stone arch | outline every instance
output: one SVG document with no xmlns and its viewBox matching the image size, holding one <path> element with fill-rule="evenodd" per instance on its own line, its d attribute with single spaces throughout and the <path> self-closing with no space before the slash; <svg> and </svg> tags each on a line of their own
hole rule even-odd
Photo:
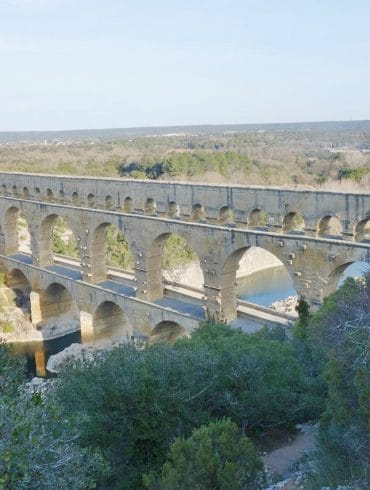
<svg viewBox="0 0 370 490">
<path fill-rule="evenodd" d="M 7 190 L 7 188 L 6 184 L 2 184 L 1 189 L 2 189 L 2 193 L 5 197 L 8 193 Z"/>
<path fill-rule="evenodd" d="M 7 210 L 4 216 L 4 226 L 5 248 L 5 255 L 15 255 L 21 251 L 27 253 L 31 253 L 30 246 L 31 246 L 30 239 L 30 234 L 28 224 L 23 214 L 19 208 L 15 206 L 10 206 Z"/>
<path fill-rule="evenodd" d="M 53 191 L 49 188 L 47 189 L 46 190 L 45 197 L 46 201 L 51 202 L 55 201 L 54 200 L 54 198 Z"/>
<path fill-rule="evenodd" d="M 34 190 L 34 194 L 36 199 L 40 199 L 41 195 L 41 191 L 39 187 L 35 187 Z"/>
<path fill-rule="evenodd" d="M 318 232 L 319 237 L 342 237 L 343 233 L 343 228 L 341 223 L 338 218 L 332 215 L 328 215 L 324 217 L 319 221 Z"/>
<path fill-rule="evenodd" d="M 47 336 L 60 336 L 80 329 L 79 310 L 72 293 L 63 285 L 57 282 L 53 282 L 40 292 L 39 301 L 39 314 L 41 321 L 37 327 L 42 329 L 43 331 L 48 330 Z"/>
<path fill-rule="evenodd" d="M 340 283 L 346 270 L 350 269 L 354 265 L 358 265 L 363 264 L 363 272 L 366 272 L 365 269 L 370 270 L 370 264 L 366 261 L 365 256 L 362 261 L 360 256 L 356 260 L 348 261 L 338 266 L 331 272 L 327 278 L 325 287 L 323 291 L 323 297 L 325 298 L 336 290 L 340 285 Z"/>
<path fill-rule="evenodd" d="M 365 218 L 367 219 L 362 220 L 356 225 L 355 232 L 355 241 L 360 242 L 364 241 L 365 242 L 370 242 L 370 218 Z"/>
<path fill-rule="evenodd" d="M 144 213 L 147 215 L 153 215 L 153 216 L 157 215 L 157 209 L 156 202 L 151 198 L 147 198 L 145 202 L 144 209 Z"/>
<path fill-rule="evenodd" d="M 55 227 L 59 220 L 65 223 L 66 228 L 68 228 L 70 235 L 76 242 L 76 247 L 77 251 L 74 255 L 66 254 L 75 257 L 79 257 L 76 237 L 73 231 L 70 227 L 67 220 L 62 216 L 57 215 L 59 214 L 50 214 L 42 221 L 40 229 L 39 252 L 39 265 L 43 267 L 50 265 L 54 263 L 54 251 L 57 247 L 57 242 L 54 231 Z M 55 252 L 64 255 L 60 250 Z"/>
<path fill-rule="evenodd" d="M 133 202 L 132 198 L 128 196 L 124 200 L 123 208 L 124 212 L 129 213 L 133 212 Z"/>
<path fill-rule="evenodd" d="M 165 341 L 171 344 L 175 342 L 179 337 L 189 336 L 189 335 L 186 329 L 176 322 L 172 321 L 162 321 L 153 328 L 150 335 L 149 340 L 149 344 L 151 344 Z"/>
<path fill-rule="evenodd" d="M 194 204 L 192 207 L 191 221 L 198 222 L 206 222 L 206 213 L 204 207 L 200 204 Z"/>
<path fill-rule="evenodd" d="M 112 208 L 114 203 L 113 204 L 113 199 L 111 195 L 107 195 L 105 198 L 105 209 L 110 209 Z"/>
<path fill-rule="evenodd" d="M 175 201 L 170 201 L 167 206 L 167 210 L 166 214 L 168 218 L 173 219 L 178 219 L 180 216 L 180 209 L 178 205 Z"/>
<path fill-rule="evenodd" d="M 72 204 L 76 206 L 79 205 L 80 201 L 79 195 L 77 191 L 74 191 L 72 194 L 71 200 Z"/>
<path fill-rule="evenodd" d="M 29 190 L 26 186 L 24 187 L 23 188 L 23 196 L 25 199 L 29 199 L 30 198 L 30 194 Z"/>
<path fill-rule="evenodd" d="M 87 202 L 88 206 L 93 207 L 96 205 L 96 198 L 94 194 L 90 193 L 89 193 L 87 197 Z"/>
<path fill-rule="evenodd" d="M 65 194 L 63 190 L 59 190 L 58 196 L 59 200 L 60 203 L 64 203 L 65 199 Z"/>
<path fill-rule="evenodd" d="M 124 312 L 116 303 L 109 301 L 104 301 L 97 307 L 93 315 L 93 330 L 94 340 L 105 339 L 113 340 L 118 337 L 128 337 L 132 335 L 132 327 L 127 317 Z"/>
<path fill-rule="evenodd" d="M 12 187 L 12 195 L 15 197 L 19 196 L 18 195 L 18 190 L 16 185 L 14 184 Z"/>
<path fill-rule="evenodd" d="M 235 226 L 235 214 L 233 209 L 228 206 L 224 206 L 220 208 L 218 216 L 218 222 L 223 225 L 230 224 L 234 224 Z"/>
<path fill-rule="evenodd" d="M 292 274 L 278 256 L 272 252 L 261 247 L 249 246 L 245 246 L 233 251 L 224 262 L 221 274 L 220 283 L 221 316 L 228 322 L 235 320 L 237 316 L 237 298 L 239 291 L 240 282 L 242 277 L 248 280 L 247 284 L 251 292 L 255 290 L 255 282 L 262 271 L 268 278 L 274 276 L 274 268 L 282 268 L 289 281 L 293 293 L 296 289 L 295 284 L 295 279 Z M 249 301 L 259 303 L 259 300 Z M 262 306 L 270 306 L 270 304 L 266 304 Z"/>
<path fill-rule="evenodd" d="M 15 295 L 14 299 L 16 306 L 21 308 L 26 311 L 26 313 L 30 314 L 30 299 L 31 287 L 30 282 L 24 273 L 19 269 L 11 269 L 5 276 L 5 285 L 11 289 L 12 289 Z"/>
<path fill-rule="evenodd" d="M 177 234 L 168 232 L 157 236 L 152 242 L 148 251 L 147 258 L 147 293 L 148 299 L 153 300 L 161 298 L 163 296 L 165 281 L 175 283 L 179 287 L 183 286 L 185 290 L 193 289 L 204 290 L 204 275 L 200 263 L 199 257 L 194 246 L 188 238 Z M 191 264 L 195 265 L 194 269 L 188 270 Z M 176 262 L 171 261 L 171 256 L 176 258 Z"/>
<path fill-rule="evenodd" d="M 128 243 L 122 231 L 115 225 L 109 222 L 103 222 L 96 227 L 92 235 L 90 248 L 92 281 L 97 282 L 105 280 L 107 277 L 107 266 L 117 267 L 124 270 L 131 270 L 133 263 L 133 255 Z M 112 233 L 117 233 L 115 237 L 112 237 L 112 247 L 106 240 L 110 238 L 108 234 L 112 229 Z"/>
<path fill-rule="evenodd" d="M 300 212 L 288 212 L 284 217 L 282 225 L 283 227 L 283 233 L 299 233 L 304 234 L 305 223 L 303 218 Z"/>
<path fill-rule="evenodd" d="M 248 221 L 248 227 L 252 229 L 256 229 L 261 228 L 265 229 L 268 225 L 268 216 L 266 212 L 259 208 L 255 208 L 249 213 L 247 223 Z"/>
</svg>

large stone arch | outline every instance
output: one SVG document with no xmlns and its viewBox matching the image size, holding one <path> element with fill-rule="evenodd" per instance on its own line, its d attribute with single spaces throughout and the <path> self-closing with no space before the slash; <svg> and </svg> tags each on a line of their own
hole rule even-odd
<svg viewBox="0 0 370 490">
<path fill-rule="evenodd" d="M 186 329 L 176 322 L 172 321 L 162 321 L 153 328 L 150 334 L 149 340 L 149 344 L 152 344 L 165 341 L 169 343 L 174 343 L 178 338 L 183 337 L 189 335 Z"/>
<path fill-rule="evenodd" d="M 203 276 L 202 281 L 204 285 L 204 272 L 202 267 L 202 263 L 200 259 L 201 255 L 197 252 L 197 244 L 194 244 L 192 240 L 186 235 L 179 233 L 177 230 L 173 232 L 166 232 L 159 235 L 151 242 L 149 249 L 146 255 L 147 285 L 147 298 L 151 300 L 155 300 L 163 297 L 164 285 L 164 278 L 163 274 L 164 268 L 162 263 L 164 252 L 164 248 L 167 241 L 171 236 L 181 237 L 191 249 L 197 262 L 199 263 L 199 271 Z M 180 283 L 182 281 L 174 281 Z"/>
<path fill-rule="evenodd" d="M 133 262 L 133 253 L 122 227 L 112 222 L 102 222 L 96 226 L 91 236 L 90 247 L 91 273 L 91 282 L 97 282 L 105 280 L 107 276 L 106 243 L 106 237 L 108 232 L 111 227 L 114 227 L 121 232 L 127 243 L 127 247 L 131 254 Z"/>
<path fill-rule="evenodd" d="M 78 244 L 79 238 L 76 234 L 73 228 L 70 224 L 69 217 L 63 214 L 55 213 L 48 214 L 42 221 L 40 228 L 40 234 L 38 243 L 39 249 L 39 265 L 43 267 L 50 265 L 54 263 L 53 238 L 53 231 L 56 223 L 59 218 L 63 219 L 66 223 L 68 227 L 72 232 L 73 236 Z M 78 258 L 81 259 L 79 250 L 78 252 Z"/>
<path fill-rule="evenodd" d="M 236 291 L 237 285 L 237 272 L 239 268 L 240 262 L 245 253 L 251 250 L 256 249 L 263 250 L 267 253 L 275 258 L 279 265 L 283 266 L 289 274 L 294 288 L 298 291 L 296 283 L 297 279 L 294 275 L 281 256 L 266 248 L 261 245 L 256 246 L 252 245 L 245 245 L 230 252 L 224 261 L 221 270 L 219 282 L 221 310 L 221 318 L 228 322 L 235 320 L 237 316 L 237 295 Z M 255 272 L 259 271 L 257 267 L 254 271 Z"/>
<path fill-rule="evenodd" d="M 332 268 L 331 272 L 327 276 L 325 287 L 323 289 L 323 299 L 328 296 L 335 291 L 338 287 L 339 282 L 344 272 L 348 268 L 353 264 L 360 262 L 370 265 L 369 259 L 366 253 L 364 252 L 362 253 L 354 254 L 352 259 L 348 259 L 340 264 L 335 264 Z"/>
<path fill-rule="evenodd" d="M 27 248 L 31 246 L 30 239 L 30 233 L 29 220 L 26 213 L 24 213 L 22 208 L 16 205 L 12 205 L 7 208 L 3 216 L 4 251 L 5 255 L 15 255 L 20 252 L 20 242 L 21 234 L 18 228 L 19 220 L 22 215 L 24 219 L 29 242 Z M 27 253 L 30 253 L 30 250 L 27 250 Z"/>
<path fill-rule="evenodd" d="M 41 330 L 45 338 L 49 338 L 62 336 L 80 329 L 80 317 L 79 308 L 75 300 L 74 292 L 69 290 L 66 285 L 58 282 L 50 282 L 43 290 L 31 293 L 31 305 L 33 322 L 37 324 L 37 328 Z"/>
<path fill-rule="evenodd" d="M 132 326 L 127 316 L 121 308 L 115 303 L 111 301 L 103 301 L 98 305 L 93 314 L 93 341 L 106 340 L 112 341 L 118 338 L 124 337 L 129 338 L 132 334 Z"/>
<path fill-rule="evenodd" d="M 9 270 L 5 275 L 4 283 L 8 287 L 14 292 L 15 297 L 14 299 L 16 306 L 20 307 L 30 313 L 30 303 L 31 283 L 30 279 L 26 276 L 24 272 L 19 269 L 15 268 Z"/>
</svg>

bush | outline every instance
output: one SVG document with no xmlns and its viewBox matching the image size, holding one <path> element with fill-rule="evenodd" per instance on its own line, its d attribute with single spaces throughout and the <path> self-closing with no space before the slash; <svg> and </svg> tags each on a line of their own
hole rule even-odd
<svg viewBox="0 0 370 490">
<path fill-rule="evenodd" d="M 203 426 L 193 431 L 191 436 L 186 439 L 182 438 L 177 439 L 171 447 L 167 460 L 162 469 L 160 484 L 160 488 L 164 490 L 171 490 L 175 488 L 181 490 L 187 490 L 191 488 L 218 489 L 223 490 L 251 489 L 256 490 L 263 487 L 264 480 L 264 473 L 263 464 L 250 440 L 242 434 L 239 428 L 229 420 L 214 421 L 207 426 Z"/>
</svg>

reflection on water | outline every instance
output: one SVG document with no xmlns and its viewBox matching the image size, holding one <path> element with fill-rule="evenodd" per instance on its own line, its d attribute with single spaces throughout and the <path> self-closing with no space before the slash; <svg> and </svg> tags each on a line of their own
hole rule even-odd
<svg viewBox="0 0 370 490">
<path fill-rule="evenodd" d="M 14 355 L 26 357 L 27 367 L 27 372 L 30 377 L 37 376 L 44 377 L 46 374 L 46 365 L 50 356 L 58 353 L 73 343 L 81 343 L 81 338 L 80 331 L 78 331 L 56 339 L 32 342 L 20 342 L 13 344 L 11 349 Z"/>
<path fill-rule="evenodd" d="M 292 280 L 288 272 L 283 265 L 259 271 L 237 280 L 237 295 L 240 299 L 264 306 L 270 306 L 273 302 L 285 299 L 289 296 L 294 296 L 297 294 L 293 286 Z"/>
</svg>

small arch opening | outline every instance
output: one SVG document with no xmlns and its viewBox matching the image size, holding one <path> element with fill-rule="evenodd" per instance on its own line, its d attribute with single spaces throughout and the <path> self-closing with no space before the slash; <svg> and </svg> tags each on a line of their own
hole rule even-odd
<svg viewBox="0 0 370 490">
<path fill-rule="evenodd" d="M 235 226 L 235 215 L 234 210 L 227 206 L 222 206 L 219 211 L 218 222 L 223 225 L 230 224 L 234 224 Z"/>
<path fill-rule="evenodd" d="M 133 201 L 131 197 L 126 197 L 124 201 L 124 203 L 123 208 L 124 212 L 128 213 L 132 213 L 133 211 Z"/>
<path fill-rule="evenodd" d="M 254 229 L 267 229 L 269 220 L 268 219 L 268 214 L 264 211 L 258 208 L 256 208 L 251 211 L 248 217 L 248 224 L 249 228 Z"/>
<path fill-rule="evenodd" d="M 283 233 L 291 233 L 304 234 L 305 223 L 302 214 L 298 212 L 290 212 L 284 216 L 283 223 Z"/>
<path fill-rule="evenodd" d="M 18 195 L 18 190 L 16 185 L 13 185 L 12 189 L 12 193 L 14 197 L 17 197 Z"/>
<path fill-rule="evenodd" d="M 36 199 L 40 199 L 41 193 L 41 191 L 39 187 L 35 187 L 34 192 L 35 197 Z"/>
<path fill-rule="evenodd" d="M 180 209 L 178 205 L 175 201 L 171 201 L 168 203 L 167 210 L 167 217 L 171 219 L 178 219 L 180 216 Z"/>
<path fill-rule="evenodd" d="M 338 238 L 342 238 L 343 230 L 341 223 L 338 218 L 331 215 L 328 215 L 321 219 L 319 223 L 319 236 L 322 237 Z"/>
<path fill-rule="evenodd" d="M 149 344 L 152 344 L 160 342 L 166 342 L 172 344 L 178 339 L 185 336 L 189 336 L 185 328 L 176 322 L 172 321 L 162 321 L 153 329 L 149 338 Z"/>
<path fill-rule="evenodd" d="M 30 193 L 28 188 L 27 187 L 23 187 L 23 196 L 25 199 L 29 199 L 30 197 Z"/>
<path fill-rule="evenodd" d="M 192 211 L 191 220 L 195 222 L 206 222 L 206 213 L 204 207 L 200 204 L 194 204 L 192 208 Z"/>
<path fill-rule="evenodd" d="M 150 215 L 154 216 L 157 215 L 157 209 L 155 201 L 151 198 L 147 198 L 145 202 L 144 211 L 146 215 Z"/>
<path fill-rule="evenodd" d="M 111 195 L 107 195 L 105 198 L 105 208 L 107 209 L 111 209 L 113 206 L 113 199 Z"/>
<path fill-rule="evenodd" d="M 64 203 L 65 201 L 65 194 L 63 190 L 59 190 L 58 196 L 59 200 L 60 203 Z"/>
<path fill-rule="evenodd" d="M 72 204 L 76 206 L 80 204 L 79 203 L 80 201 L 78 191 L 77 193 L 76 191 L 72 193 Z"/>
<path fill-rule="evenodd" d="M 355 241 L 360 242 L 370 242 L 370 219 L 368 218 L 363 220 L 358 223 L 355 229 Z"/>
<path fill-rule="evenodd" d="M 48 202 L 53 202 L 54 198 L 54 196 L 52 191 L 49 187 L 46 191 L 46 195 L 45 197 Z"/>
<path fill-rule="evenodd" d="M 93 207 L 96 205 L 96 198 L 94 194 L 90 193 L 89 195 L 88 193 L 87 200 L 88 206 Z"/>
</svg>

